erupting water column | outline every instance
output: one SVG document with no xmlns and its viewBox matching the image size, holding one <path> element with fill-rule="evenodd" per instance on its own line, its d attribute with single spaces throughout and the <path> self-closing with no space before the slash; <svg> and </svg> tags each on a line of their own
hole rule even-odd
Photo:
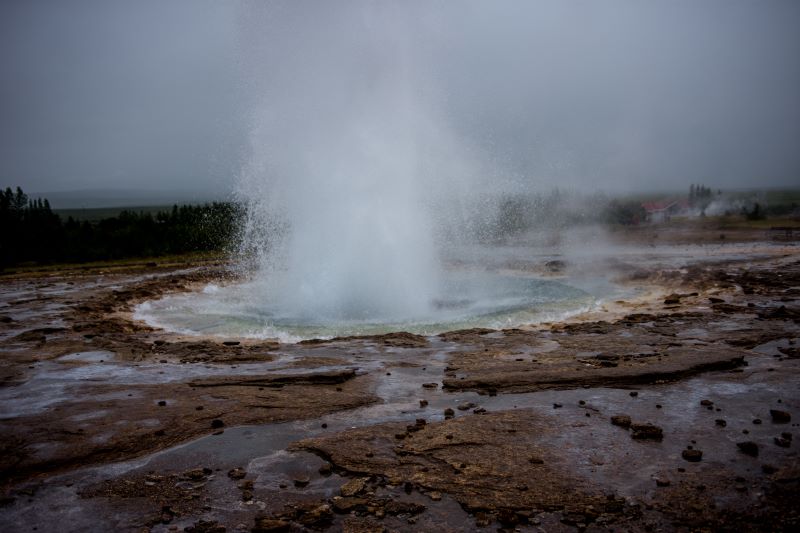
<svg viewBox="0 0 800 533">
<path fill-rule="evenodd" d="M 367 11 L 361 32 L 337 33 L 337 14 L 333 12 L 329 33 L 317 37 L 325 47 L 299 43 L 293 72 L 278 72 L 265 83 L 261 111 L 256 115 L 251 159 L 239 179 L 238 195 L 247 207 L 248 215 L 243 234 L 243 245 L 258 256 L 260 291 L 251 298 L 263 301 L 300 322 L 354 321 L 383 322 L 427 317 L 438 292 L 440 272 L 432 223 L 429 181 L 441 174 L 442 151 L 452 144 L 422 96 L 426 88 L 416 70 L 422 62 L 415 59 L 409 40 L 415 33 L 398 25 L 370 24 L 377 18 L 394 16 L 377 7 Z M 348 18 L 341 28 L 352 27 L 353 20 Z"/>
</svg>

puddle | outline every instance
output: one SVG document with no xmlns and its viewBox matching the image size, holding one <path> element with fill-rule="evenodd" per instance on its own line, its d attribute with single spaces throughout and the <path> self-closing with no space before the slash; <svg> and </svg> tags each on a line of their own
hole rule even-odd
<svg viewBox="0 0 800 533">
<path fill-rule="evenodd" d="M 116 360 L 116 354 L 108 351 L 87 351 L 85 352 L 78 352 L 69 354 L 56 358 L 57 361 L 66 362 L 84 362 L 93 363 L 109 361 L 110 362 Z"/>
<path fill-rule="evenodd" d="M 347 479 L 336 475 L 322 476 L 318 472 L 323 460 L 306 452 L 290 452 L 285 449 L 297 440 L 390 421 L 442 420 L 445 407 L 456 409 L 456 417 L 475 416 L 471 410 L 457 410 L 458 405 L 472 403 L 490 411 L 522 409 L 550 418 L 559 431 L 541 438 L 544 445 L 560 450 L 573 474 L 621 495 L 645 499 L 654 497 L 654 478 L 681 476 L 677 468 L 690 472 L 700 468 L 726 468 L 740 475 L 756 476 L 761 462 L 741 462 L 735 443 L 743 438 L 742 429 L 748 429 L 747 439 L 761 443 L 763 451 L 759 461 L 779 460 L 779 449 L 770 444 L 776 430 L 772 424 L 753 425 L 753 417 L 769 418 L 767 407 L 782 399 L 785 408 L 800 409 L 796 387 L 785 379 L 769 380 L 770 356 L 754 357 L 750 365 L 733 380 L 728 373 L 712 373 L 675 384 L 651 386 L 632 397 L 629 389 L 610 388 L 542 391 L 530 393 L 487 396 L 473 392 L 449 393 L 421 386 L 425 383 L 441 383 L 448 352 L 444 344 L 429 352 L 421 351 L 417 359 L 404 361 L 413 366 L 391 367 L 396 359 L 391 352 L 370 352 L 371 364 L 385 366 L 377 375 L 376 392 L 384 402 L 311 420 L 228 428 L 221 434 L 203 437 L 140 459 L 78 471 L 48 481 L 32 502 L 17 503 L 6 509 L 0 524 L 34 523 L 42 530 L 50 530 L 57 522 L 63 531 L 78 531 L 85 526 L 131 528 L 138 518 L 117 501 L 112 509 L 98 507 L 98 499 L 81 499 L 65 483 L 83 486 L 127 473 L 178 472 L 206 465 L 215 471 L 204 487 L 212 503 L 201 516 L 232 525 L 242 520 L 249 525 L 255 512 L 277 510 L 294 499 L 331 499 Z M 448 524 L 472 527 L 474 521 L 449 497 L 435 502 L 416 492 L 410 497 L 417 498 L 428 508 L 418 527 L 437 527 Z M 159 374 L 151 374 L 157 369 L 206 375 L 233 369 L 208 365 L 141 365 L 127 370 L 111 364 L 113 370 L 87 374 L 129 382 L 135 375 L 142 383 Z M 623 429 L 610 424 L 609 417 L 625 413 L 638 422 L 650 422 L 663 428 L 665 436 L 662 442 L 637 442 Z M 235 467 L 245 467 L 258 499 L 247 504 L 225 472 Z M 680 457 L 687 444 L 703 450 L 703 463 L 688 463 Z M 237 365 L 236 372 L 265 371 L 270 365 Z M 387 496 L 406 496 L 399 487 L 382 489 Z M 189 526 L 200 517 L 194 516 L 170 525 Z M 295 487 L 294 479 L 308 479 L 307 486 Z M 701 405 L 701 400 L 713 401 L 713 410 Z M 726 418 L 725 428 L 714 424 L 717 418 Z M 71 369 L 55 363 L 68 377 Z M 35 515 L 48 505 L 47 516 Z M 777 345 L 760 347 L 762 351 L 774 350 Z M 760 413 L 751 406 L 765 405 Z M 398 522 L 397 527 L 408 529 L 408 524 Z M 100 415 L 96 412 L 81 416 L 88 418 Z M 422 398 L 429 403 L 424 408 L 419 405 Z M 153 531 L 168 530 L 159 525 Z"/>
<path fill-rule="evenodd" d="M 9 418 L 37 414 L 56 404 L 82 399 L 84 387 L 104 385 L 147 385 L 180 382 L 213 377 L 250 376 L 277 373 L 284 375 L 301 375 L 310 373 L 353 369 L 365 371 L 374 369 L 380 362 L 373 361 L 367 364 L 348 364 L 321 366 L 310 368 L 296 368 L 292 366 L 298 359 L 293 356 L 279 357 L 273 361 L 261 363 L 241 363 L 236 365 L 208 364 L 144 363 L 140 364 L 118 363 L 111 360 L 116 356 L 111 352 L 95 351 L 68 354 L 53 361 L 43 361 L 34 365 L 29 379 L 25 383 L 0 387 L 0 417 Z M 92 396 L 95 401 L 127 398 L 131 393 L 127 391 Z"/>
</svg>

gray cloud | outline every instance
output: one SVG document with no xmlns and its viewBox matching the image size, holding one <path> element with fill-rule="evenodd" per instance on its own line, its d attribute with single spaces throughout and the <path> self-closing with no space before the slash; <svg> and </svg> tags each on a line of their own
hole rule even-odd
<svg viewBox="0 0 800 533">
<path fill-rule="evenodd" d="M 3 3 L 0 54 L 3 81 L 0 97 L 2 128 L 0 135 L 0 180 L 35 190 L 55 190 L 92 187 L 156 188 L 212 188 L 216 180 L 229 174 L 238 121 L 236 117 L 235 18 L 231 8 L 211 2 L 20 2 Z"/>
<path fill-rule="evenodd" d="M 0 183 L 38 191 L 103 187 L 228 190 L 252 153 L 281 155 L 284 161 L 303 154 L 303 142 L 316 137 L 319 146 L 367 100 L 372 109 L 396 105 L 396 92 L 370 84 L 402 79 L 415 99 L 430 119 L 480 165 L 479 173 L 493 172 L 523 183 L 611 188 L 682 188 L 695 181 L 719 187 L 798 185 L 800 175 L 800 3 L 791 0 L 452 2 L 203 2 L 17 1 L 0 4 Z"/>
</svg>

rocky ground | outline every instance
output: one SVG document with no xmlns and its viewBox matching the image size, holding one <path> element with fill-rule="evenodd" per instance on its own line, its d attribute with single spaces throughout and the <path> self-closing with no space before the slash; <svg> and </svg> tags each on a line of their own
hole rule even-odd
<svg viewBox="0 0 800 533">
<path fill-rule="evenodd" d="M 762 243 L 730 259 L 702 258 L 695 249 L 680 262 L 654 268 L 632 259 L 616 260 L 610 270 L 620 283 L 645 289 L 640 297 L 614 302 L 569 321 L 508 330 L 467 330 L 426 337 L 403 333 L 287 344 L 276 342 L 180 337 L 131 320 L 132 305 L 169 292 L 191 290 L 229 275 L 225 265 L 135 268 L 7 276 L 0 287 L 0 478 L 3 490 L 0 525 L 4 531 L 107 531 L 273 531 L 574 530 L 696 530 L 777 531 L 798 529 L 800 469 L 796 441 L 800 402 L 800 359 L 797 346 L 800 287 L 800 255 L 794 246 Z M 524 266 L 569 276 L 571 263 Z"/>
</svg>

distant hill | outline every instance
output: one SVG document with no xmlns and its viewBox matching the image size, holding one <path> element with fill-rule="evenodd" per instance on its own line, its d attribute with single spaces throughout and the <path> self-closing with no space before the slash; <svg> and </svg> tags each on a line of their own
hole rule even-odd
<svg viewBox="0 0 800 533">
<path fill-rule="evenodd" d="M 184 190 L 170 190 L 158 191 L 130 189 L 83 189 L 85 190 L 62 191 L 49 191 L 28 193 L 30 198 L 40 198 L 47 199 L 54 210 L 112 208 L 148 206 L 170 206 L 174 204 L 196 204 L 217 201 L 225 201 L 230 199 L 224 195 L 205 192 L 195 192 Z"/>
</svg>

